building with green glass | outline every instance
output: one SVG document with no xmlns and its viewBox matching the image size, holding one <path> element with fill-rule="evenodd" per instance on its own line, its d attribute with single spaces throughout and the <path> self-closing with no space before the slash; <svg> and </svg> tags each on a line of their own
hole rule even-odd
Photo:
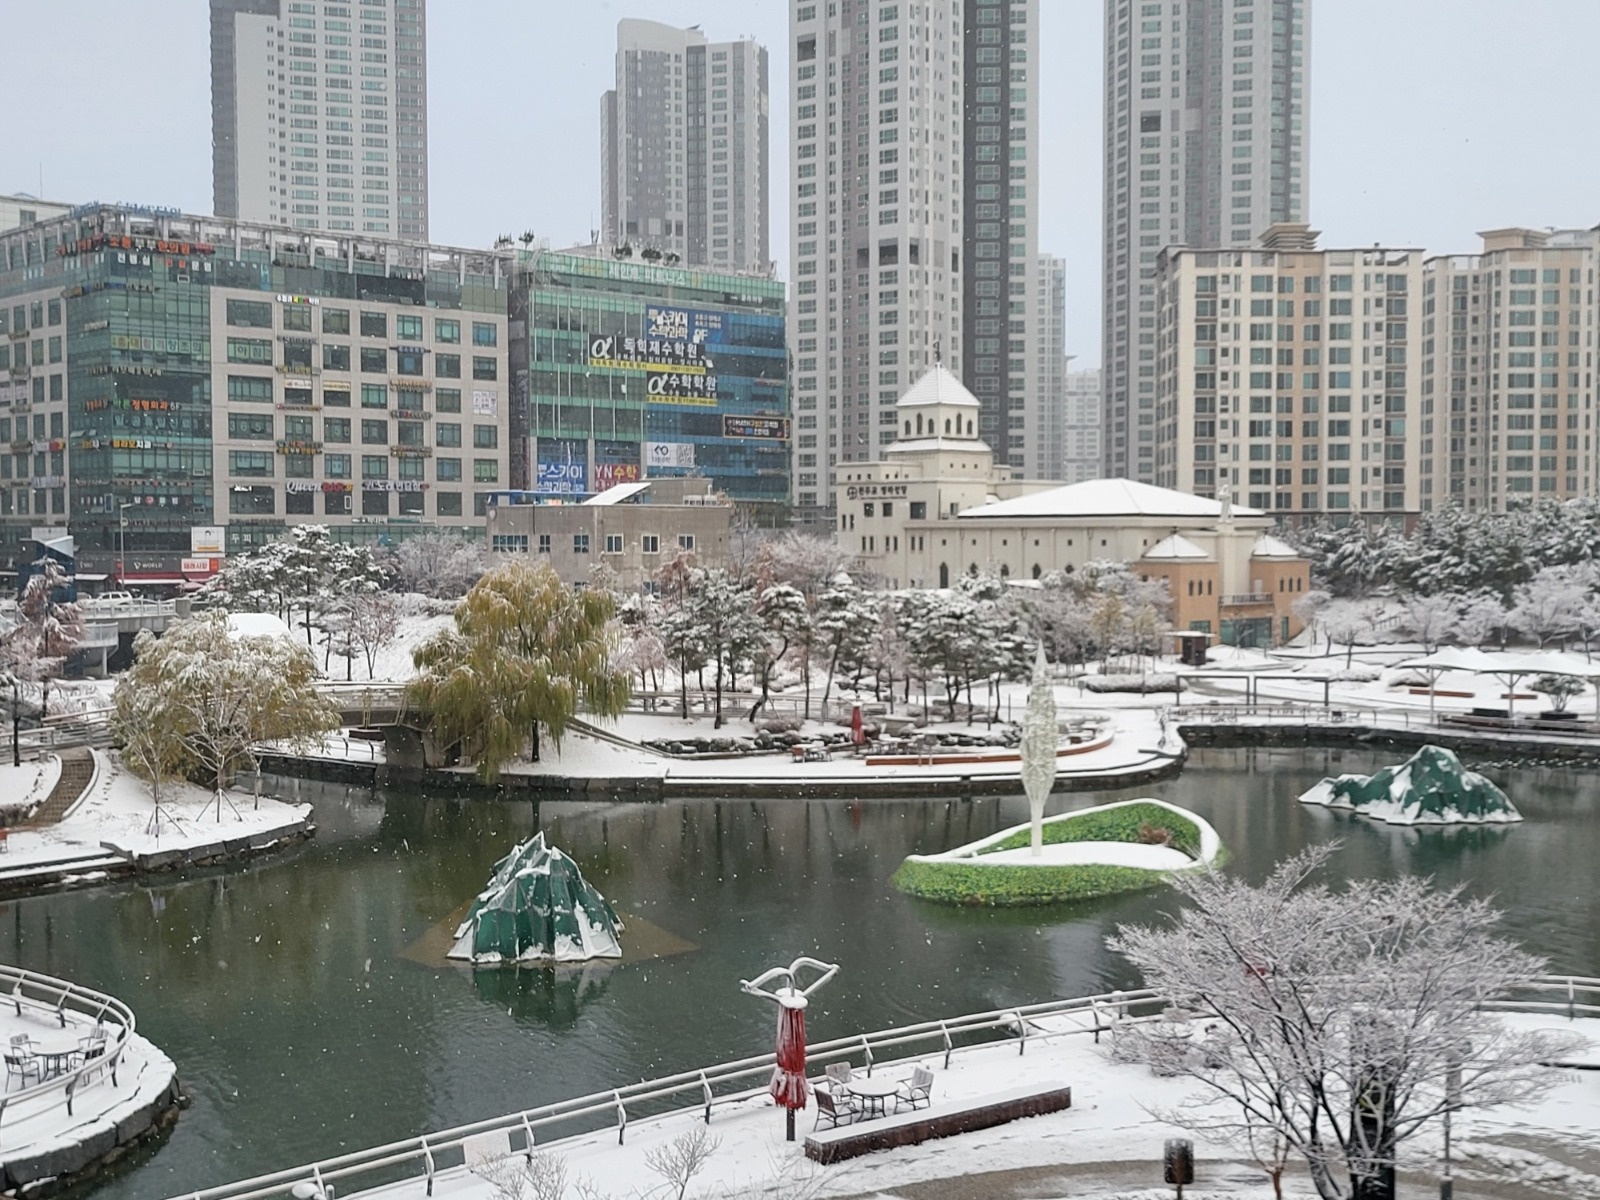
<svg viewBox="0 0 1600 1200">
<path fill-rule="evenodd" d="M 292 524 L 325 523 L 340 540 L 385 543 L 433 525 L 481 530 L 488 496 L 527 472 L 510 464 L 509 256 L 301 231 L 153 209 L 93 204 L 0 235 L 0 536 L 12 560 L 29 537 L 74 536 L 82 572 L 106 574 L 136 585 L 174 585 L 210 574 L 218 556 L 276 539 Z"/>
<path fill-rule="evenodd" d="M 791 430 L 783 282 L 765 276 L 677 268 L 587 252 L 517 251 L 510 298 L 511 443 L 514 476 L 523 463 L 528 473 L 512 483 L 542 501 L 594 492 L 651 476 L 700 474 L 757 524 L 787 524 Z"/>
</svg>

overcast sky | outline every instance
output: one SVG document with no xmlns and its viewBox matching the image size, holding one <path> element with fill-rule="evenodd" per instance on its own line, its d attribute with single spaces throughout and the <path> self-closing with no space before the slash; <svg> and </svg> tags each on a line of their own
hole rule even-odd
<svg viewBox="0 0 1600 1200">
<path fill-rule="evenodd" d="M 1310 150 L 1310 216 L 1325 245 L 1419 246 L 1431 252 L 1476 251 L 1475 231 L 1507 225 L 1584 226 L 1600 223 L 1600 163 L 1588 117 L 1600 109 L 1600 76 L 1592 62 L 1600 37 L 1600 3 L 1589 0 L 1314 0 Z M 616 20 L 631 15 L 702 28 L 716 41 L 753 35 L 772 52 L 773 248 L 786 272 L 788 235 L 787 0 L 428 0 L 432 235 L 434 241 L 474 247 L 529 228 L 556 246 L 583 240 L 599 220 L 598 99 L 612 81 Z M 6 95 L 12 116 L 0 155 L 0 192 L 39 192 L 62 201 L 123 200 L 210 211 L 209 21 L 206 0 L 11 0 L 6 7 Z M 1085 365 L 1099 361 L 1101 0 L 1041 0 L 1042 249 L 1069 260 L 1069 347 Z"/>
</svg>

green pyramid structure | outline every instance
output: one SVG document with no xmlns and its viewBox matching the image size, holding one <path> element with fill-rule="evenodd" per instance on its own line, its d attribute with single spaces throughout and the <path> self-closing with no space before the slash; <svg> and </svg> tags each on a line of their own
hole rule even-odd
<svg viewBox="0 0 1600 1200">
<path fill-rule="evenodd" d="M 1523 818 L 1503 791 L 1482 775 L 1465 768 L 1453 751 L 1428 744 L 1403 764 L 1383 768 L 1369 776 L 1350 774 L 1324 779 L 1299 797 L 1302 802 L 1352 810 L 1392 824 L 1461 824 L 1518 822 Z"/>
<path fill-rule="evenodd" d="M 465 921 L 459 927 L 449 957 L 484 965 L 505 962 L 570 962 L 621 957 L 620 935 L 622 923 L 608 901 L 584 879 L 575 861 L 558 849 L 546 845 L 542 831 L 497 862 L 487 888 L 476 897 Z"/>
</svg>

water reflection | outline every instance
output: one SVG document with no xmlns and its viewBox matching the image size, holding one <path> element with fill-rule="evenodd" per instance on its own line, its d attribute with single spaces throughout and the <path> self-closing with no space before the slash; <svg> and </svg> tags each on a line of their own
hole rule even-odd
<svg viewBox="0 0 1600 1200">
<path fill-rule="evenodd" d="M 759 1052 L 771 1045 L 771 1012 L 738 993 L 738 980 L 805 952 L 843 965 L 807 1016 L 813 1038 L 1135 983 L 1103 940 L 1119 923 L 1154 919 L 1173 905 L 1170 892 L 1156 891 L 1040 910 L 954 910 L 908 899 L 887 884 L 904 854 L 941 850 L 1027 820 L 1024 797 L 915 801 L 708 800 L 657 805 L 482 803 L 302 783 L 301 796 L 316 805 L 318 838 L 287 856 L 233 872 L 0 905 L 0 956 L 118 993 L 137 1009 L 142 1029 L 173 1056 L 194 1100 L 167 1147 L 98 1191 L 112 1198 L 164 1195 L 719 1059 Z M 1497 767 L 1488 770 L 1528 817 L 1514 828 L 1444 830 L 1393 827 L 1292 800 L 1321 775 L 1373 770 L 1390 757 L 1361 752 L 1271 750 L 1197 753 L 1181 777 L 1153 788 L 1054 796 L 1052 812 L 1150 793 L 1197 810 L 1215 825 L 1233 854 L 1229 869 L 1258 880 L 1281 858 L 1305 846 L 1342 838 L 1337 868 L 1353 879 L 1417 872 L 1492 898 L 1508 912 L 1508 929 L 1562 970 L 1600 967 L 1600 932 L 1589 922 L 1591 865 L 1600 857 L 1600 788 L 1590 774 Z M 692 945 L 662 956 L 561 973 L 533 969 L 471 970 L 417 958 L 415 946 L 475 895 L 506 850 L 542 827 L 622 912 Z"/>
</svg>

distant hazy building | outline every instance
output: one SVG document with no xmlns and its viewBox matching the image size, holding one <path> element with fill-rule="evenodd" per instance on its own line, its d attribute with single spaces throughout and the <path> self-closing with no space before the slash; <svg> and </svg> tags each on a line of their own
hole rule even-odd
<svg viewBox="0 0 1600 1200">
<path fill-rule="evenodd" d="M 1037 365 L 1036 344 L 1047 336 L 1039 327 L 1051 318 L 1036 311 L 1035 274 L 1038 230 L 1039 0 L 962 0 L 965 97 L 961 147 L 963 296 L 961 376 L 981 404 L 980 433 L 1005 463 L 1031 472 L 1039 469 L 1035 431 L 1044 418 L 1036 410 L 1042 394 L 1034 378 Z"/>
<path fill-rule="evenodd" d="M 815 522 L 832 508 L 838 463 L 875 461 L 897 436 L 895 401 L 937 358 L 959 377 L 963 361 L 965 62 L 963 3 L 935 21 L 924 3 L 842 4 L 827 0 L 794 0 L 790 8 L 791 182 L 791 262 L 794 276 L 790 336 L 797 427 L 793 491 L 796 519 Z M 1026 303 L 1031 257 L 1010 258 L 1009 240 L 985 277 L 987 300 L 1008 303 L 1009 261 L 1021 264 L 1021 299 Z M 1008 143 L 997 142 L 984 202 L 1006 205 Z M 1002 88 L 1010 75 L 999 59 L 1004 33 L 984 57 L 986 69 L 1000 73 Z M 984 318 L 1001 326 L 1007 318 L 997 314 Z M 998 330 L 983 337 L 1006 339 Z"/>
<path fill-rule="evenodd" d="M 602 202 L 604 239 L 611 245 L 629 244 L 677 256 L 686 265 L 765 272 L 769 267 L 768 51 L 750 40 L 710 44 L 698 28 L 681 29 L 647 20 L 624 19 L 617 24 L 616 86 L 602 99 Z"/>
<path fill-rule="evenodd" d="M 1311 0 L 1258 0 L 1251 4 L 1228 4 L 1221 0 L 1178 0 L 1157 4 L 1133 0 L 1106 0 L 1104 137 L 1103 362 L 1106 412 L 1105 473 L 1148 481 L 1156 479 L 1156 258 L 1163 248 L 1249 246 L 1272 224 L 1305 221 L 1308 208 L 1307 162 Z"/>
<path fill-rule="evenodd" d="M 72 206 L 62 203 L 44 201 L 27 194 L 0 195 L 0 233 L 65 215 Z"/>
<path fill-rule="evenodd" d="M 1102 449 L 1102 434 L 1104 422 L 1100 370 L 1066 371 L 1064 383 L 1064 419 L 1063 450 L 1059 478 L 1069 483 L 1101 477 Z"/>
<path fill-rule="evenodd" d="M 1536 499 L 1565 499 L 1597 492 L 1595 427 L 1597 404 L 1592 359 L 1597 320 L 1594 284 L 1600 257 L 1600 230 L 1540 230 L 1513 228 L 1484 232 L 1482 254 L 1434 257 L 1425 263 L 1421 298 L 1411 317 L 1421 336 L 1421 504 L 1424 511 L 1450 504 L 1497 510 Z"/>
<path fill-rule="evenodd" d="M 346 0 L 210 0 L 215 213 L 248 221 L 424 242 L 428 236 L 428 176 L 425 0 L 406 0 L 356 9 Z"/>
<path fill-rule="evenodd" d="M 1422 431 L 1436 418 L 1424 408 L 1423 253 L 1415 249 L 1374 248 L 1317 250 L 1315 232 L 1297 225 L 1271 228 L 1257 249 L 1170 249 L 1157 259 L 1158 341 L 1154 459 L 1157 485 L 1219 498 L 1226 488 L 1237 501 L 1294 521 L 1325 517 L 1339 523 L 1356 516 L 1404 525 L 1422 509 Z"/>
<path fill-rule="evenodd" d="M 1065 460 L 1067 403 L 1066 303 L 1066 260 L 1045 254 L 1036 255 L 1033 283 L 1033 313 L 1028 352 L 1032 360 L 1030 401 L 1026 415 L 1028 457 L 1025 465 L 1030 476 L 1041 479 L 1063 479 L 1062 466 Z"/>
</svg>

